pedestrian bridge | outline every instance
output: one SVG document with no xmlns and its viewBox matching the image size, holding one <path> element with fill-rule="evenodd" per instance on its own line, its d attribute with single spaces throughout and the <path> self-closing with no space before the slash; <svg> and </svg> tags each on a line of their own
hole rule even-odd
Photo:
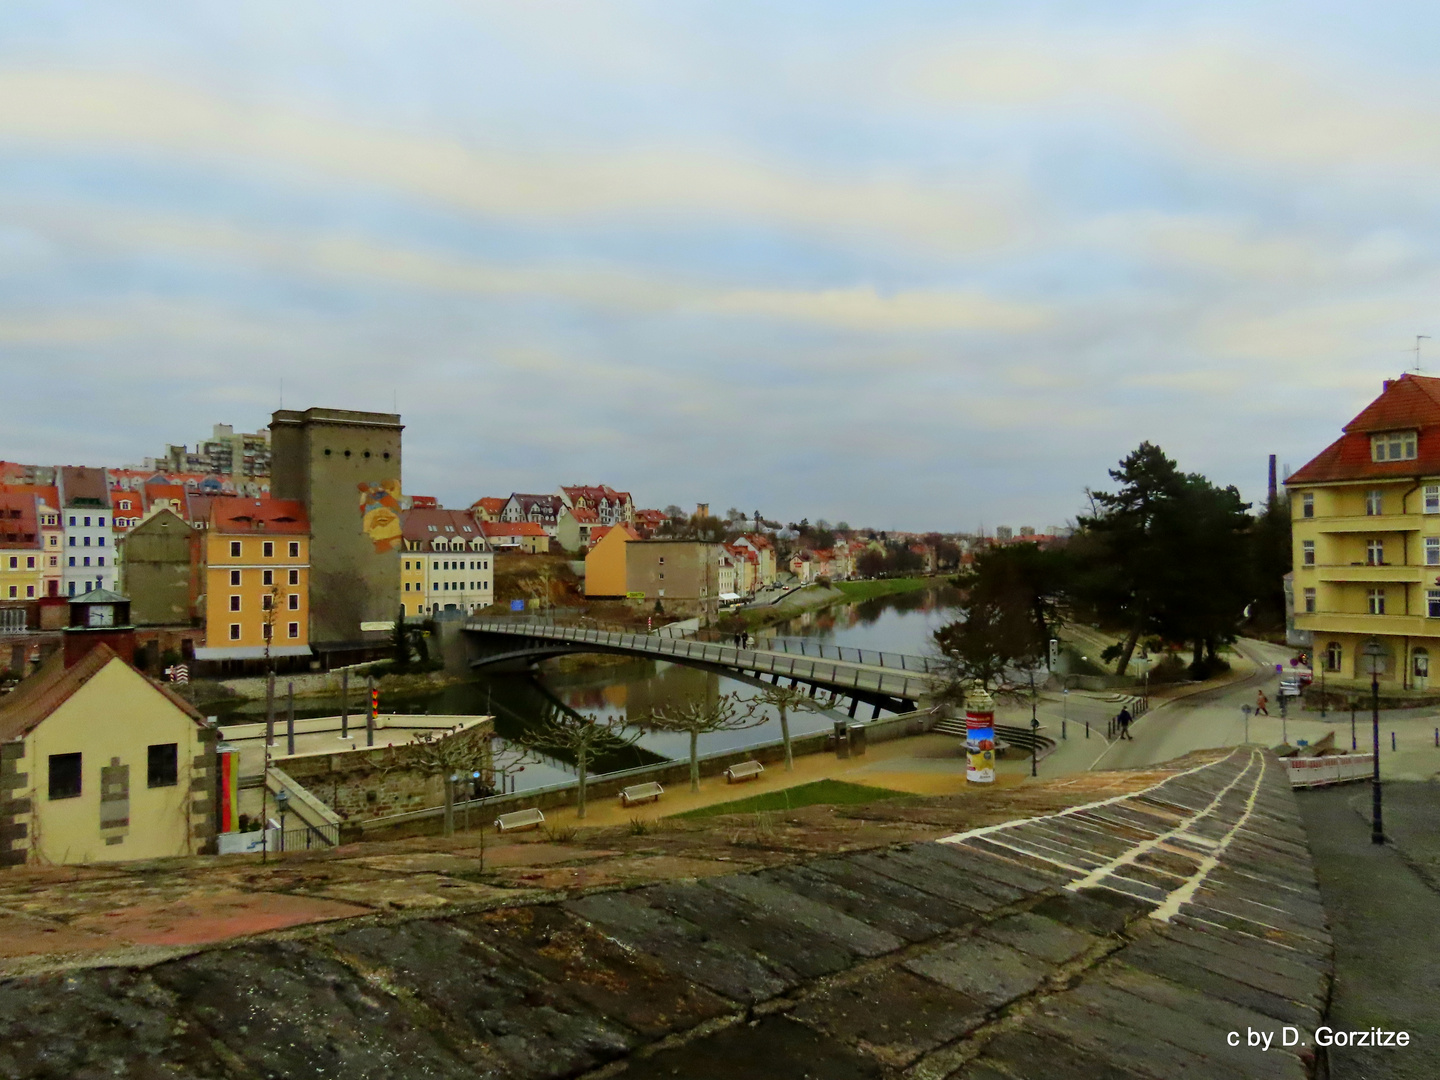
<svg viewBox="0 0 1440 1080">
<path fill-rule="evenodd" d="M 917 701 L 935 689 L 937 661 L 928 658 L 806 642 L 798 643 L 781 640 L 757 642 L 756 647 L 740 648 L 731 643 L 554 623 L 528 619 L 474 619 L 463 626 L 472 645 L 472 668 L 527 668 L 543 659 L 572 653 L 597 652 L 671 661 L 755 681 L 788 682 L 850 698 L 852 718 L 862 701 L 873 706 L 876 717 L 881 709 L 897 712 L 913 711 Z"/>
</svg>

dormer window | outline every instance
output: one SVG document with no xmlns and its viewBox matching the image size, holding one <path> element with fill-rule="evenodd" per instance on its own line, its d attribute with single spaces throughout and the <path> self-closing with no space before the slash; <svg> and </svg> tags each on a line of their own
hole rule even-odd
<svg viewBox="0 0 1440 1080">
<path fill-rule="evenodd" d="M 1417 457 L 1417 435 L 1415 431 L 1403 431 L 1372 435 L 1372 460 L 1376 462 L 1411 460 Z"/>
</svg>

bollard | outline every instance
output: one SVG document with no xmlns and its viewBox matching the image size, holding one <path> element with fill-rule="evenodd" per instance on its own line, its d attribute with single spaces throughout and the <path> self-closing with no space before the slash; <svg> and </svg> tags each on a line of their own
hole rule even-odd
<svg viewBox="0 0 1440 1080">
<path fill-rule="evenodd" d="M 1392 746 L 1392 752 L 1396 752 L 1396 733 L 1392 730 L 1391 736 Z"/>
<path fill-rule="evenodd" d="M 1090 725 L 1087 720 L 1085 723 L 1085 738 L 1088 739 L 1090 738 Z"/>
<path fill-rule="evenodd" d="M 1068 739 L 1067 727 L 1066 724 L 1067 724 L 1066 720 L 1062 718 L 1062 740 Z"/>
<path fill-rule="evenodd" d="M 349 668 L 342 670 L 341 689 L 342 706 L 341 719 L 341 739 L 348 739 L 349 701 L 348 690 Z"/>
</svg>

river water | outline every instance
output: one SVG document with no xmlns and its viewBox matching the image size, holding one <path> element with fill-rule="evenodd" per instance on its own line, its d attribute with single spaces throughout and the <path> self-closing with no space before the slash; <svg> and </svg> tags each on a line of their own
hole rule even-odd
<svg viewBox="0 0 1440 1080">
<path fill-rule="evenodd" d="M 630 665 L 600 667 L 584 673 L 478 675 L 472 680 L 405 703 L 402 710 L 445 715 L 490 714 L 496 715 L 497 765 L 506 771 L 506 785 L 522 791 L 572 779 L 575 771 L 568 763 L 551 758 L 518 762 L 510 740 L 558 708 L 583 715 L 619 719 L 633 733 L 630 722 L 645 719 L 655 710 L 735 694 L 743 711 L 754 707 L 753 726 L 701 736 L 699 746 L 701 755 L 779 741 L 779 718 L 773 709 L 752 702 L 760 690 L 752 683 L 665 661 L 638 660 Z M 798 651 L 815 643 L 915 655 L 930 655 L 933 631 L 956 617 L 958 597 L 953 589 L 943 586 L 915 592 L 826 608 L 761 631 L 758 641 Z M 689 736 L 683 733 L 642 732 L 633 745 L 594 763 L 596 774 L 689 756 Z M 836 719 L 846 718 L 847 700 L 835 712 L 791 711 L 791 735 L 831 730 Z M 327 703 L 302 715 L 334 714 L 334 706 Z M 856 718 L 870 719 L 871 707 L 862 703 Z"/>
</svg>

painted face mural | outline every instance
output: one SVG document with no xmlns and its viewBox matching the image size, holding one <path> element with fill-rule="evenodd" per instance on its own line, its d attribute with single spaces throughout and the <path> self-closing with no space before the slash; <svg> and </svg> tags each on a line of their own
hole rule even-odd
<svg viewBox="0 0 1440 1080">
<path fill-rule="evenodd" d="M 400 484 L 396 480 L 388 479 L 372 484 L 362 483 L 357 485 L 360 495 L 360 510 L 362 517 L 362 529 L 374 544 L 376 553 L 383 553 L 395 550 L 399 547 L 402 531 L 400 512 Z"/>
</svg>

